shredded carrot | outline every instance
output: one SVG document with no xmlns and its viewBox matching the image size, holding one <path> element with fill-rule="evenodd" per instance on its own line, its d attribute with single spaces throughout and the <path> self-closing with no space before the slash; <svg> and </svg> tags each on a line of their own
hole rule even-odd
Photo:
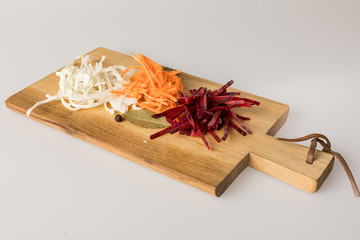
<svg viewBox="0 0 360 240">
<path fill-rule="evenodd" d="M 131 82 L 127 84 L 123 84 L 123 89 L 110 91 L 114 94 L 124 95 L 131 98 L 137 98 L 138 100 L 137 106 L 151 111 L 155 113 L 160 113 L 168 109 L 175 107 L 176 98 L 179 97 L 178 92 L 183 90 L 181 79 L 176 75 L 182 71 L 164 71 L 162 66 L 141 54 L 138 57 L 132 53 L 133 57 L 141 66 L 137 66 L 129 67 L 122 73 L 122 77 L 128 70 L 136 68 L 140 70 L 130 77 Z"/>
</svg>

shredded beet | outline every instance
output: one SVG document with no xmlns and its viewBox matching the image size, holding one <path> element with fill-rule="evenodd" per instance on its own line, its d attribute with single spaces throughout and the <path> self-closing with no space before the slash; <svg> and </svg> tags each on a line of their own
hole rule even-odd
<svg viewBox="0 0 360 240">
<path fill-rule="evenodd" d="M 238 107 L 252 107 L 253 104 L 259 106 L 261 104 L 257 101 L 245 98 L 237 97 L 242 93 L 238 92 L 227 92 L 227 88 L 234 83 L 233 79 L 220 88 L 214 91 L 208 90 L 207 88 L 201 87 L 198 89 L 190 90 L 190 95 L 188 96 L 181 92 L 179 92 L 179 96 L 176 103 L 177 106 L 164 112 L 151 116 L 154 118 L 158 118 L 164 116 L 171 125 L 171 126 L 156 133 L 150 136 L 150 139 L 154 139 L 168 133 L 173 134 L 179 132 L 180 135 L 195 136 L 200 137 L 208 149 L 211 149 L 209 144 L 204 135 L 208 133 L 218 142 L 227 140 L 230 128 L 234 129 L 241 135 L 251 134 L 251 132 L 241 121 L 250 120 L 249 118 L 239 115 L 232 111 L 233 108 Z M 213 132 L 216 130 L 220 130 L 224 126 L 224 132 L 221 139 Z M 233 119 L 238 125 L 234 124 Z"/>
</svg>

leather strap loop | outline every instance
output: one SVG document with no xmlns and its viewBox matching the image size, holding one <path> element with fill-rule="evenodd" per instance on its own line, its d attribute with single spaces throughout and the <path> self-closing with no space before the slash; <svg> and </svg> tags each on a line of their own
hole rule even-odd
<svg viewBox="0 0 360 240">
<path fill-rule="evenodd" d="M 309 148 L 308 155 L 307 153 L 307 158 L 306 162 L 309 164 L 313 164 L 313 163 L 315 156 L 315 152 L 317 144 L 317 142 L 318 138 L 315 138 L 311 140 L 311 144 Z"/>
<path fill-rule="evenodd" d="M 354 192 L 355 196 L 358 197 L 360 196 L 359 188 L 358 187 L 351 171 L 348 165 L 345 160 L 340 153 L 332 151 L 331 148 L 331 144 L 329 140 L 326 136 L 316 133 L 312 133 L 314 134 L 310 134 L 303 137 L 290 139 L 286 138 L 277 138 L 282 141 L 295 142 L 305 141 L 311 139 L 312 139 L 311 142 L 307 156 L 306 162 L 309 164 L 313 164 L 315 157 L 317 143 L 321 144 L 323 148 L 322 151 L 331 154 L 336 158 L 338 159 L 345 171 L 348 177 Z"/>
</svg>

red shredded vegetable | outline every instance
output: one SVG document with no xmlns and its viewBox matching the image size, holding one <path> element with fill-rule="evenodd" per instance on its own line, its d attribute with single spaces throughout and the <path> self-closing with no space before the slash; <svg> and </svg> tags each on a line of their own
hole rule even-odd
<svg viewBox="0 0 360 240">
<path fill-rule="evenodd" d="M 252 107 L 252 105 L 261 105 L 258 101 L 240 97 L 237 97 L 242 93 L 238 92 L 227 92 L 227 88 L 234 83 L 233 79 L 220 88 L 214 91 L 208 90 L 207 88 L 201 87 L 198 89 L 190 90 L 190 95 L 185 96 L 183 92 L 179 92 L 179 96 L 176 103 L 177 107 L 168 110 L 152 116 L 154 118 L 158 118 L 164 116 L 171 125 L 171 126 L 160 131 L 150 136 L 150 139 L 154 139 L 168 133 L 173 134 L 178 132 L 182 135 L 192 136 L 196 136 L 200 137 L 208 149 L 211 149 L 209 144 L 205 137 L 206 133 L 208 133 L 218 142 L 227 140 L 230 128 L 232 128 L 242 135 L 251 134 L 251 132 L 242 122 L 242 121 L 251 119 L 237 114 L 232 109 L 236 107 Z M 221 140 L 214 132 L 215 130 L 219 130 L 224 127 L 224 132 Z"/>
</svg>

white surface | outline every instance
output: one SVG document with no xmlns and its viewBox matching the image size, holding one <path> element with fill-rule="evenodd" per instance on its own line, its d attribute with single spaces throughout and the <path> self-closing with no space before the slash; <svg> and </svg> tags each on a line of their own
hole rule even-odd
<svg viewBox="0 0 360 240">
<path fill-rule="evenodd" d="M 100 46 L 125 53 L 140 52 L 165 65 L 221 83 L 234 79 L 236 88 L 289 104 L 291 108 L 289 119 L 277 136 L 295 137 L 314 132 L 325 133 L 332 141 L 335 150 L 344 154 L 356 178 L 360 182 L 359 129 L 360 28 L 360 1 L 221 1 L 217 3 L 208 1 L 81 1 L 4 1 L 0 1 L 1 105 L 0 215 L 0 239 L 241 239 L 337 239 L 358 239 L 360 199 L 354 197 L 348 180 L 338 161 L 322 188 L 315 194 L 309 194 L 250 168 L 246 169 L 220 199 L 67 135 L 6 109 L 4 102 L 6 98 L 72 61 L 86 44 L 88 51 Z"/>
</svg>

